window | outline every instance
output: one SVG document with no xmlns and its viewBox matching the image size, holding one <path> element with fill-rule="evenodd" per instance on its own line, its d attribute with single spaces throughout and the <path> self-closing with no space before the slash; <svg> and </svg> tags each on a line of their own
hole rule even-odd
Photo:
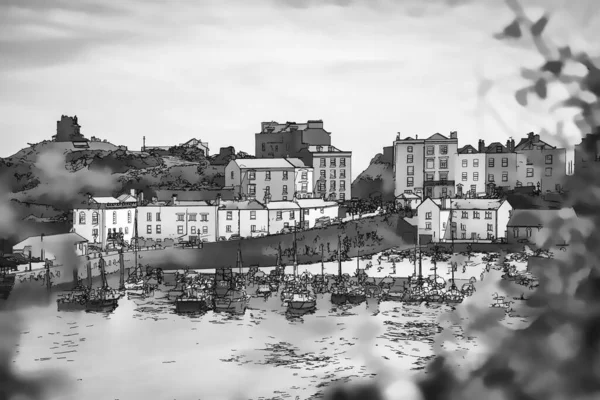
<svg viewBox="0 0 600 400">
<path fill-rule="evenodd" d="M 332 158 L 334 157 L 330 158 L 330 167 L 336 167 L 336 158 Z"/>
<path fill-rule="evenodd" d="M 490 182 L 494 182 L 494 175 L 492 174 L 488 174 L 488 181 Z"/>
<path fill-rule="evenodd" d="M 152 221 L 152 214 L 153 213 L 149 212 L 147 214 L 147 221 L 150 222 Z"/>
<path fill-rule="evenodd" d="M 442 181 L 447 181 L 448 177 L 448 172 L 440 172 L 439 174 L 441 182 Z"/>
<path fill-rule="evenodd" d="M 266 144 L 264 143 L 262 143 L 262 151 L 266 151 Z"/>
<path fill-rule="evenodd" d="M 502 175 L 502 180 L 503 182 L 507 182 L 508 180 L 508 172 L 503 172 Z"/>
<path fill-rule="evenodd" d="M 426 218 L 427 220 L 431 220 L 432 218 L 432 212 L 427 212 L 426 214 Z"/>
<path fill-rule="evenodd" d="M 85 212 L 81 211 L 79 214 L 79 224 L 85 224 L 86 222 L 86 217 Z"/>
<path fill-rule="evenodd" d="M 413 151 L 413 146 L 408 146 L 407 148 L 407 152 L 410 153 L 414 152 Z"/>
<path fill-rule="evenodd" d="M 463 159 L 462 162 L 462 167 L 464 168 L 468 167 L 468 161 L 467 159 Z"/>
<path fill-rule="evenodd" d="M 552 167 L 546 167 L 545 170 L 545 176 L 547 177 L 551 177 L 552 175 Z"/>
<path fill-rule="evenodd" d="M 251 232 L 256 232 L 256 225 L 251 225 Z"/>
<path fill-rule="evenodd" d="M 473 241 L 477 239 L 477 234 L 474 232 L 472 232 L 471 235 L 471 240 L 473 240 Z"/>
<path fill-rule="evenodd" d="M 516 183 L 517 188 L 518 187 L 522 187 L 522 182 L 518 181 Z"/>
<path fill-rule="evenodd" d="M 231 229 L 231 225 L 226 225 L 226 231 L 227 233 L 231 233 L 232 231 Z"/>
<path fill-rule="evenodd" d="M 473 181 L 478 181 L 479 176 L 478 172 L 474 172 L 473 175 Z"/>
<path fill-rule="evenodd" d="M 335 179 L 336 177 L 336 171 L 337 170 L 333 169 L 331 170 L 330 171 L 330 179 Z"/>
<path fill-rule="evenodd" d="M 477 187 L 476 185 L 471 185 L 470 190 L 474 196 L 475 192 L 476 194 Z"/>
<path fill-rule="evenodd" d="M 251 180 L 255 180 L 256 178 L 255 171 L 249 171 L 248 174 L 248 179 Z"/>
<path fill-rule="evenodd" d="M 466 224 L 461 224 L 461 231 L 466 231 Z"/>
<path fill-rule="evenodd" d="M 326 159 L 324 158 L 320 158 L 320 167 L 326 167 Z"/>
<path fill-rule="evenodd" d="M 426 180 L 429 181 L 433 181 L 434 179 L 434 174 L 432 173 L 427 173 L 426 176 Z"/>
<path fill-rule="evenodd" d="M 266 195 L 270 194 L 270 186 L 265 186 L 264 190 Z"/>
<path fill-rule="evenodd" d="M 159 222 L 161 221 L 161 215 L 158 211 L 156 214 L 156 221 Z"/>
<path fill-rule="evenodd" d="M 413 163 L 413 156 L 412 154 L 408 154 L 407 157 L 407 163 Z"/>
<path fill-rule="evenodd" d="M 207 222 L 208 220 L 208 214 L 201 214 L 201 221 Z"/>
<path fill-rule="evenodd" d="M 127 234 L 129 233 L 128 227 L 125 227 L 124 229 L 124 233 Z"/>
<path fill-rule="evenodd" d="M 234 181 L 235 174 L 234 176 L 234 171 L 231 171 L 230 176 L 232 181 L 233 179 Z M 263 146 L 264 148 L 264 143 Z"/>
<path fill-rule="evenodd" d="M 181 214 L 177 214 L 177 221 L 184 221 L 184 218 L 185 214 L 179 213 Z"/>
<path fill-rule="evenodd" d="M 304 215 L 309 215 L 309 209 L 304 209 Z"/>
<path fill-rule="evenodd" d="M 446 197 L 448 192 L 448 188 L 446 187 L 442 187 L 442 194 L 441 192 L 442 197 Z"/>
<path fill-rule="evenodd" d="M 548 164 L 552 164 L 553 162 L 553 156 L 551 155 L 546 155 L 545 158 L 545 163 Z"/>
<path fill-rule="evenodd" d="M 473 162 L 473 167 L 479 167 L 479 161 L 478 159 L 474 159 Z"/>
<path fill-rule="evenodd" d="M 128 210 L 127 217 L 127 222 L 130 223 L 132 222 L 132 214 L 131 210 Z M 92 216 L 92 221 L 93 224 L 97 224 L 97 222 L 95 223 L 93 222 L 94 220 L 94 216 Z M 97 220 L 97 214 L 96 216 L 96 222 Z"/>
<path fill-rule="evenodd" d="M 462 218 L 464 219 L 468 219 L 468 211 L 462 211 Z"/>
<path fill-rule="evenodd" d="M 519 236 L 519 228 L 513 228 L 513 234 L 514 238 L 518 238 Z"/>
<path fill-rule="evenodd" d="M 287 194 L 288 192 L 288 187 L 287 185 L 283 185 L 282 190 L 282 194 Z"/>
<path fill-rule="evenodd" d="M 203 234 L 207 234 L 208 232 L 208 228 L 207 226 L 203 226 L 202 228 L 202 232 Z"/>
<path fill-rule="evenodd" d="M 428 169 L 432 169 L 436 168 L 434 166 L 434 159 L 427 159 L 426 162 L 426 168 Z"/>
<path fill-rule="evenodd" d="M 480 212 L 478 211 L 473 211 L 473 219 L 480 219 Z"/>
<path fill-rule="evenodd" d="M 284 223 L 284 228 L 288 228 L 289 227 L 289 223 L 287 222 Z"/>
<path fill-rule="evenodd" d="M 256 220 L 256 211 L 250 211 L 250 219 L 252 220 Z"/>
<path fill-rule="evenodd" d="M 448 146 L 446 145 L 441 145 L 440 148 L 440 154 L 444 155 L 448 153 Z"/>
<path fill-rule="evenodd" d="M 248 187 L 248 194 L 252 196 L 255 196 L 256 194 L 256 185 L 254 184 L 249 184 Z"/>
<path fill-rule="evenodd" d="M 494 158 L 489 158 L 488 163 L 488 167 L 494 167 L 495 162 L 493 161 L 495 161 Z"/>
<path fill-rule="evenodd" d="M 346 177 L 346 171 L 345 169 L 341 169 L 340 172 L 340 176 L 339 174 L 340 179 L 345 179 Z"/>
<path fill-rule="evenodd" d="M 407 169 L 407 175 L 414 175 L 414 166 L 408 166 Z"/>
<path fill-rule="evenodd" d="M 266 171 L 265 174 L 265 180 L 271 180 L 271 171 Z"/>
<path fill-rule="evenodd" d="M 429 155 L 434 155 L 434 146 L 427 146 L 426 149 L 426 154 Z"/>
<path fill-rule="evenodd" d="M 197 220 L 197 216 L 194 212 L 194 214 L 188 214 L 188 221 L 195 221 Z"/>
<path fill-rule="evenodd" d="M 277 211 L 276 214 L 276 220 L 282 220 L 282 211 Z"/>
<path fill-rule="evenodd" d="M 282 195 L 282 200 L 285 201 L 289 200 L 288 199 L 288 196 L 284 195 L 283 197 Z"/>
<path fill-rule="evenodd" d="M 227 211 L 226 214 L 226 220 L 232 220 L 232 211 Z"/>
<path fill-rule="evenodd" d="M 191 234 L 195 235 L 196 233 L 196 226 L 191 226 Z"/>
<path fill-rule="evenodd" d="M 528 178 L 530 178 L 534 176 L 534 169 L 532 168 L 527 168 L 526 173 Z"/>
<path fill-rule="evenodd" d="M 532 229 L 533 228 L 530 227 L 526 228 L 526 232 L 527 238 L 530 238 L 532 235 Z"/>
<path fill-rule="evenodd" d="M 288 171 L 283 171 L 283 176 L 282 180 L 288 180 Z"/>
<path fill-rule="evenodd" d="M 487 224 L 487 231 L 489 232 L 493 232 L 493 224 Z"/>
<path fill-rule="evenodd" d="M 295 219 L 295 215 L 294 211 L 290 211 L 289 214 L 289 218 L 290 220 L 294 220 Z"/>
<path fill-rule="evenodd" d="M 496 146 L 496 153 L 502 153 L 502 146 Z"/>
<path fill-rule="evenodd" d="M 117 224 L 117 212 L 115 211 L 113 211 L 113 224 Z"/>
<path fill-rule="evenodd" d="M 492 212 L 490 211 L 486 211 L 485 214 L 485 219 L 492 219 Z"/>
<path fill-rule="evenodd" d="M 462 175 L 462 181 L 467 181 L 468 179 L 468 174 L 467 172 L 463 172 Z"/>
<path fill-rule="evenodd" d="M 146 229 L 147 234 L 152 234 L 152 225 L 147 225 L 147 231 Z"/>
<path fill-rule="evenodd" d="M 324 212 L 324 208 L 320 208 L 320 213 L 323 214 Z"/>
<path fill-rule="evenodd" d="M 461 239 L 464 239 L 462 240 L 466 239 L 466 232 L 462 232 L 461 235 Z"/>
<path fill-rule="evenodd" d="M 320 170 L 320 177 L 321 179 L 325 179 L 326 177 L 326 170 Z"/>
<path fill-rule="evenodd" d="M 346 165 L 346 159 L 345 157 L 341 157 L 340 160 L 339 166 L 341 167 L 345 167 Z"/>
<path fill-rule="evenodd" d="M 98 229 L 96 228 L 97 229 L 93 229 L 92 232 L 92 236 L 93 236 L 97 237 L 98 235 Z"/>
<path fill-rule="evenodd" d="M 330 190 L 336 190 L 336 181 L 330 181 Z"/>
<path fill-rule="evenodd" d="M 161 234 L 161 225 L 156 225 L 156 232 L 157 234 Z"/>
<path fill-rule="evenodd" d="M 413 187 L 414 183 L 414 178 L 412 177 L 408 177 L 407 180 L 407 187 Z"/>
<path fill-rule="evenodd" d="M 308 179 L 307 177 L 307 173 L 305 170 L 303 173 L 302 171 L 301 178 L 302 180 L 306 180 Z"/>
<path fill-rule="evenodd" d="M 326 182 L 322 181 L 318 183 L 318 189 L 321 193 L 322 192 L 326 191 Z"/>
<path fill-rule="evenodd" d="M 508 158 L 502 158 L 502 167 L 508 167 Z"/>
<path fill-rule="evenodd" d="M 343 201 L 345 200 L 345 193 L 340 193 L 339 196 L 340 200 Z"/>
<path fill-rule="evenodd" d="M 339 186 L 341 191 L 345 191 L 345 185 L 346 181 L 340 181 L 340 185 Z"/>
<path fill-rule="evenodd" d="M 426 222 L 426 226 L 425 229 L 427 230 L 431 230 L 431 224 L 430 222 Z"/>
<path fill-rule="evenodd" d="M 448 167 L 448 160 L 446 159 L 440 159 L 439 168 L 442 169 L 447 169 Z"/>
<path fill-rule="evenodd" d="M 178 225 L 177 228 L 177 233 L 181 235 L 182 234 L 184 233 L 183 225 Z"/>
</svg>

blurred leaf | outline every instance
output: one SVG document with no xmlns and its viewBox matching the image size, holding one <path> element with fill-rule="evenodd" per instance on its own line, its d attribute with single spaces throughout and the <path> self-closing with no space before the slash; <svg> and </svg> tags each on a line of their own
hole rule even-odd
<svg viewBox="0 0 600 400">
<path fill-rule="evenodd" d="M 492 87 L 493 85 L 493 81 L 484 78 L 480 80 L 478 87 L 478 96 L 483 97 L 487 94 Z"/>
<path fill-rule="evenodd" d="M 559 76 L 562 70 L 564 65 L 562 61 L 558 60 L 560 61 L 549 61 L 544 64 L 541 69 L 543 71 L 548 71 L 555 75 L 555 76 Z"/>
<path fill-rule="evenodd" d="M 531 26 L 530 30 L 533 36 L 540 36 L 547 25 L 549 18 L 547 15 L 544 15 L 536 22 Z"/>
<path fill-rule="evenodd" d="M 565 46 L 558 49 L 560 59 L 564 61 L 566 59 L 568 59 L 572 57 L 572 53 L 570 48 L 569 46 Z"/>
<path fill-rule="evenodd" d="M 504 37 L 516 38 L 520 38 L 522 35 L 521 29 L 519 23 L 517 19 L 514 20 L 514 21 L 503 30 L 503 33 Z"/>
<path fill-rule="evenodd" d="M 536 82 L 534 86 L 534 89 L 536 93 L 541 99 L 545 99 L 547 96 L 547 84 L 545 79 L 541 78 L 536 81 Z"/>
<path fill-rule="evenodd" d="M 540 75 L 538 71 L 526 68 L 521 68 L 521 76 L 526 79 L 529 80 L 534 81 L 538 79 Z"/>
<path fill-rule="evenodd" d="M 522 106 L 527 106 L 527 96 L 530 90 L 530 86 L 525 88 L 520 89 L 515 93 L 515 97 L 518 103 Z"/>
<path fill-rule="evenodd" d="M 574 107 L 582 109 L 586 109 L 588 108 L 588 104 L 580 98 L 574 96 L 566 100 L 561 103 L 563 107 Z"/>
</svg>

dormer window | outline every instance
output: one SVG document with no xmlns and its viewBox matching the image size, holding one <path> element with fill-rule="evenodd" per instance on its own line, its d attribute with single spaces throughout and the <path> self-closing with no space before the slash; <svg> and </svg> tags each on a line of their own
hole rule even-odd
<svg viewBox="0 0 600 400">
<path fill-rule="evenodd" d="M 496 152 L 498 153 L 502 153 L 502 146 L 496 146 Z"/>
<path fill-rule="evenodd" d="M 322 152 L 322 146 L 317 146 L 317 152 Z"/>
<path fill-rule="evenodd" d="M 333 152 L 333 147 L 331 146 L 329 146 L 328 149 L 329 152 Z"/>
</svg>

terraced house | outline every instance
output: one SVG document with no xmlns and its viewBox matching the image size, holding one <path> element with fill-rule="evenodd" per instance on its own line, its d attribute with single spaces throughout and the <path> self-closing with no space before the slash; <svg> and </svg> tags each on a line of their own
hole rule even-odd
<svg viewBox="0 0 600 400">
<path fill-rule="evenodd" d="M 299 157 L 308 165 L 313 167 L 313 180 L 314 184 L 313 189 L 315 196 L 332 201 L 338 200 L 343 201 L 351 199 L 351 161 L 352 153 L 349 151 L 343 151 L 333 146 L 309 146 L 301 151 Z"/>
<path fill-rule="evenodd" d="M 514 151 L 514 143 L 508 142 L 506 146 L 499 142 L 492 143 L 486 147 L 484 140 L 479 140 L 479 151 L 485 154 L 485 172 L 486 192 L 490 194 L 494 193 L 497 189 L 508 190 L 514 188 L 517 184 L 517 169 L 519 165 L 520 155 Z"/>
<path fill-rule="evenodd" d="M 466 145 L 458 150 L 456 157 L 455 179 L 456 189 L 456 194 L 461 197 L 474 198 L 478 196 L 485 195 L 486 191 L 486 154 L 479 151 L 470 145 Z"/>
<path fill-rule="evenodd" d="M 458 143 L 457 132 L 452 131 L 449 138 L 437 133 L 425 139 L 410 138 L 401 139 L 399 133 L 394 145 L 395 198 L 404 193 L 414 193 L 421 197 L 437 198 L 455 195 L 455 163 L 458 150 Z"/>
<path fill-rule="evenodd" d="M 521 139 L 519 143 L 514 148 L 516 152 L 521 154 L 522 158 L 519 167 L 518 181 L 517 186 L 535 186 L 544 193 L 558 191 L 563 187 L 566 176 L 566 149 L 552 146 L 540 139 L 540 135 L 530 132 L 526 138 Z"/>
</svg>

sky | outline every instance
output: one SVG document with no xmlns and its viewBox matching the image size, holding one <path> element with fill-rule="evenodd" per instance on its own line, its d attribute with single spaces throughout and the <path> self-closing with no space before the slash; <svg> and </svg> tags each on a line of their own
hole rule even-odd
<svg viewBox="0 0 600 400">
<path fill-rule="evenodd" d="M 536 68 L 544 62 L 530 42 L 513 43 L 493 37 L 515 18 L 510 8 L 501 0 L 207 0 L 200 1 L 126 0 L 114 2 L 95 0 L 3 0 L 0 4 L 0 129 L 3 144 L 0 156 L 9 156 L 29 144 L 52 138 L 61 115 L 77 115 L 85 137 L 96 136 L 137 151 L 141 148 L 143 135 L 150 146 L 180 144 L 193 137 L 209 142 L 211 152 L 228 145 L 253 154 L 255 136 L 262 121 L 299 121 L 322 119 L 335 147 L 353 151 L 352 177 L 367 167 L 373 156 L 392 143 L 397 134 L 422 137 L 458 131 L 459 145 L 476 144 L 478 139 L 504 142 L 546 129 L 551 135 L 545 137 L 550 144 L 558 120 L 570 120 L 569 111 L 548 115 L 548 105 L 534 102 L 526 110 L 515 101 L 514 91 L 526 85 L 519 68 Z M 593 0 L 522 0 L 528 16 L 537 20 L 545 10 L 552 14 L 545 34 L 557 45 L 568 44 L 579 50 L 593 50 L 592 40 L 598 37 L 600 2 Z M 561 100 L 566 88 L 550 89 L 550 99 Z M 486 96 L 480 95 L 482 82 L 488 82 Z M 573 145 L 580 134 L 572 127 Z"/>
</svg>

